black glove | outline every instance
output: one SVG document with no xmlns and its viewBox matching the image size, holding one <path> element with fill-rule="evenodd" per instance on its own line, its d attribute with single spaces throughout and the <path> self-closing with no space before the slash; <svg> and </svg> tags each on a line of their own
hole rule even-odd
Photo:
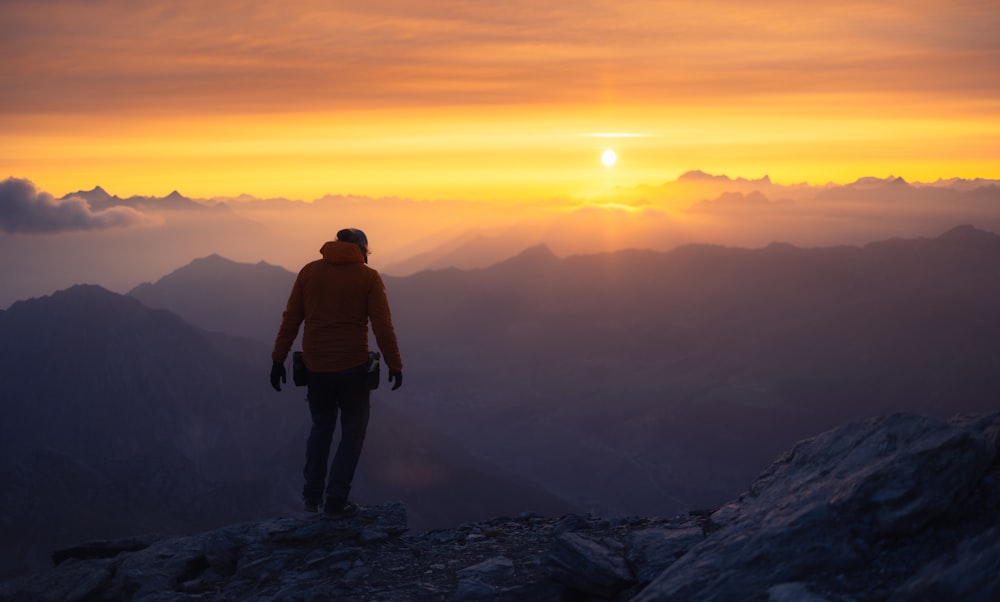
<svg viewBox="0 0 1000 602">
<path fill-rule="evenodd" d="M 391 383 L 395 382 L 391 390 L 395 390 L 401 387 L 403 378 L 401 371 L 393 371 L 389 370 L 388 382 Z"/>
<path fill-rule="evenodd" d="M 280 383 L 287 383 L 287 377 L 286 370 L 282 362 L 274 361 L 273 360 L 270 375 L 271 386 L 277 391 L 281 391 Z"/>
</svg>

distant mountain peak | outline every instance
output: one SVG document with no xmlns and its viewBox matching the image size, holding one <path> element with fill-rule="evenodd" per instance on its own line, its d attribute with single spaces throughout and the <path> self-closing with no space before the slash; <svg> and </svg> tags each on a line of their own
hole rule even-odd
<svg viewBox="0 0 1000 602">
<path fill-rule="evenodd" d="M 886 178 L 870 177 L 862 177 L 847 186 L 854 187 L 864 187 L 903 186 L 908 185 L 905 179 L 901 177 L 890 176 Z"/>
<path fill-rule="evenodd" d="M 703 181 L 707 180 L 711 181 L 719 179 L 721 177 L 709 174 L 701 170 L 691 170 L 678 177 L 678 181 Z"/>
<path fill-rule="evenodd" d="M 556 265 L 559 259 L 546 244 L 540 243 L 525 248 L 520 252 L 508 258 L 481 269 L 495 273 L 515 271 L 526 273 L 542 266 Z"/>
<path fill-rule="evenodd" d="M 941 234 L 936 240 L 940 242 L 965 246 L 996 246 L 1000 245 L 1000 235 L 987 231 L 979 229 L 970 224 L 966 224 L 957 226 Z"/>
<path fill-rule="evenodd" d="M 254 274 L 258 277 L 263 277 L 265 273 L 286 272 L 283 268 L 276 267 L 262 261 L 255 264 L 239 262 L 215 253 L 206 256 L 194 259 L 187 264 L 162 277 L 158 283 L 178 279 L 193 278 L 203 280 L 204 286 L 210 286 L 248 274 Z"/>
<path fill-rule="evenodd" d="M 229 265 L 237 263 L 216 253 L 209 254 L 210 255 L 192 260 L 189 265 L 201 264 L 214 265 Z"/>
<path fill-rule="evenodd" d="M 526 248 L 523 251 L 498 265 L 507 265 L 528 262 L 538 263 L 539 262 L 547 262 L 559 259 L 545 243 L 540 243 Z"/>
<path fill-rule="evenodd" d="M 91 204 L 105 204 L 117 198 L 109 193 L 99 185 L 90 190 L 83 190 L 66 194 L 61 198 L 65 200 L 72 197 L 82 198 Z"/>
<path fill-rule="evenodd" d="M 758 183 L 767 185 L 771 184 L 769 176 L 765 175 L 757 180 L 740 177 L 734 179 L 726 175 L 716 175 L 710 174 L 701 170 L 691 170 L 678 177 L 677 181 L 682 182 L 730 182 L 753 183 Z"/>
<path fill-rule="evenodd" d="M 91 284 L 77 284 L 68 288 L 56 291 L 49 296 L 54 299 L 75 297 L 104 298 L 120 297 L 121 296 L 99 285 Z"/>
<path fill-rule="evenodd" d="M 166 309 L 180 315 L 188 322 L 204 329 L 262 341 L 273 340 L 275 320 L 280 317 L 296 274 L 262 261 L 255 263 L 242 263 L 214 253 L 204 257 L 197 258 L 153 282 L 144 282 L 127 293 L 149 307 Z"/>
<path fill-rule="evenodd" d="M 31 308 L 60 306 L 66 308 L 72 308 L 72 312 L 83 311 L 88 311 L 103 307 L 115 307 L 118 312 L 122 307 L 137 304 L 136 300 L 126 297 L 95 284 L 77 284 L 65 289 L 58 290 L 48 295 L 15 302 L 9 309 L 13 311 L 35 311 Z M 63 315 L 67 312 L 57 312 Z"/>
</svg>

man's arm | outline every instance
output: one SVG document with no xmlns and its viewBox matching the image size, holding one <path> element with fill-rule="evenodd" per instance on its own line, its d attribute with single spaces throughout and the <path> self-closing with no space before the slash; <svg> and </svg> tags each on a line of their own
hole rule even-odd
<svg viewBox="0 0 1000 602">
<path fill-rule="evenodd" d="M 292 289 L 283 314 L 272 353 L 272 360 L 281 363 L 285 361 L 305 316 L 303 285 L 304 277 L 302 270 L 298 275 Z"/>
<path fill-rule="evenodd" d="M 377 344 L 390 374 L 401 374 L 402 368 L 402 361 L 393 324 L 385 287 L 380 275 L 376 272 L 368 298 L 368 312 Z"/>
</svg>

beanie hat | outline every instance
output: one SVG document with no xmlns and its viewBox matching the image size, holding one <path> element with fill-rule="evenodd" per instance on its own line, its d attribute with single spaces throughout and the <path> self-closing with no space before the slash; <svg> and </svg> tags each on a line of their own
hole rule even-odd
<svg viewBox="0 0 1000 602">
<path fill-rule="evenodd" d="M 369 254 L 368 240 L 366 235 L 362 230 L 355 228 L 346 228 L 337 232 L 337 241 L 346 242 L 357 244 L 365 254 Z"/>
</svg>

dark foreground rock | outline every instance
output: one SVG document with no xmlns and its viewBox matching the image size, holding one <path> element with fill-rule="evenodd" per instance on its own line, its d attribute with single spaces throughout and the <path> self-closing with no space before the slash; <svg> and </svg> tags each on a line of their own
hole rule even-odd
<svg viewBox="0 0 1000 602">
<path fill-rule="evenodd" d="M 899 415 L 846 425 L 798 444 L 761 474 L 747 493 L 711 515 L 713 533 L 656 578 L 635 600 L 771 600 L 980 600 L 984 602 L 1000 600 L 1000 463 L 998 459 L 1000 413 L 982 417 L 957 418 L 948 423 L 926 417 Z"/>
<path fill-rule="evenodd" d="M 0 585 L 0 600 L 452 600 L 465 601 L 598 600 L 783 601 L 832 602 L 951 600 L 1000 600 L 1000 417 L 999 413 L 944 422 L 922 416 L 898 415 L 850 424 L 800 443 L 764 471 L 745 494 L 722 508 L 673 518 L 604 519 L 574 514 L 557 519 L 528 515 L 467 524 L 454 529 L 407 534 L 405 509 L 397 504 L 369 507 L 351 519 L 289 518 L 242 524 L 188 537 L 143 537 L 81 545 L 54 553 L 55 569 Z"/>
</svg>

